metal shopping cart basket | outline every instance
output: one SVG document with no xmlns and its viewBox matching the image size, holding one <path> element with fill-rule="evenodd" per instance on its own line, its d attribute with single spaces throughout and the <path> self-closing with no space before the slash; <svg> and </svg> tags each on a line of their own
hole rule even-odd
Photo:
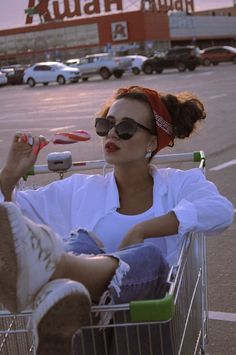
<svg viewBox="0 0 236 355">
<path fill-rule="evenodd" d="M 164 298 L 155 300 L 134 301 L 127 304 L 108 306 L 92 306 L 89 325 L 83 328 L 74 336 L 73 355 L 184 355 L 205 354 L 208 315 L 207 310 L 207 286 L 205 237 L 203 233 L 188 233 L 183 241 L 177 264 L 172 267 L 167 280 L 168 290 Z M 1 308 L 0 313 L 0 354 L 9 355 L 26 355 L 34 353 L 32 335 L 27 329 L 27 324 L 31 316 L 31 312 L 27 311 L 14 315 Z M 68 163 L 68 158 L 62 159 L 63 155 L 59 154 L 48 158 L 48 165 L 36 165 L 29 174 L 33 175 L 53 171 L 59 172 L 61 179 L 66 171 L 100 169 L 104 167 L 104 161 L 97 161 Z M 204 169 L 205 163 L 205 157 L 202 151 L 197 152 L 165 155 L 157 155 L 155 159 L 158 163 L 195 162 L 199 164 L 199 168 Z M 97 312 L 112 312 L 112 321 L 105 326 L 98 325 L 96 316 Z"/>
</svg>

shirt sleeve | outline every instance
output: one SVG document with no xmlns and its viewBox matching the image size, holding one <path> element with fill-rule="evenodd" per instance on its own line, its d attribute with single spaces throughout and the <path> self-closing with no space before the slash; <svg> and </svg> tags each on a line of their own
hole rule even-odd
<svg viewBox="0 0 236 355">
<path fill-rule="evenodd" d="M 233 215 L 234 211 L 232 203 L 226 198 L 220 194 L 215 184 L 207 180 L 200 169 L 191 169 L 176 180 L 180 180 L 179 188 L 176 196 L 177 202 L 176 206 L 172 210 L 176 215 L 179 222 L 179 235 L 181 236 L 190 231 L 195 231 L 204 232 L 207 234 L 215 234 L 224 230 L 233 222 Z"/>
<path fill-rule="evenodd" d="M 62 180 L 56 181 L 45 186 L 35 189 L 28 189 L 22 190 L 15 188 L 13 200 L 20 208 L 23 214 L 35 222 L 40 224 L 44 224 L 48 225 L 56 231 L 60 236 L 65 237 L 71 230 L 71 212 L 73 208 L 73 201 L 74 189 L 80 185 L 81 180 L 77 174 Z M 0 199 L 4 199 L 1 192 Z"/>
</svg>

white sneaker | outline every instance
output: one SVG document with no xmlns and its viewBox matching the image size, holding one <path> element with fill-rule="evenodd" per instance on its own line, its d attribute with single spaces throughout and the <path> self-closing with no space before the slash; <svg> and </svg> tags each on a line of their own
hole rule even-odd
<svg viewBox="0 0 236 355">
<path fill-rule="evenodd" d="M 72 355 L 72 340 L 73 336 L 77 330 L 88 322 L 91 302 L 89 293 L 83 284 L 66 279 L 58 279 L 49 282 L 40 290 L 35 299 L 31 321 L 31 326 L 34 338 L 35 353 L 38 355 Z"/>
<path fill-rule="evenodd" d="M 23 310 L 32 304 L 34 297 L 37 292 L 50 278 L 54 272 L 57 264 L 61 257 L 64 251 L 64 247 L 63 243 L 57 235 L 47 226 L 39 225 L 34 223 L 22 215 L 18 207 L 13 202 L 5 202 L 0 205 L 0 302 L 10 311 L 15 313 Z"/>
</svg>

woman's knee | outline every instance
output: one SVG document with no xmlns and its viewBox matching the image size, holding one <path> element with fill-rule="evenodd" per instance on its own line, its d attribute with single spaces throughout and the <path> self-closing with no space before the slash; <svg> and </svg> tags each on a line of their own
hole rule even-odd
<svg viewBox="0 0 236 355">
<path fill-rule="evenodd" d="M 102 243 L 98 243 L 99 239 L 94 237 L 96 236 L 95 235 L 83 229 L 79 229 L 75 231 L 72 231 L 67 239 L 66 238 L 65 244 L 65 248 L 66 252 L 70 252 L 76 255 L 83 254 L 92 254 L 97 255 L 103 253 L 102 247 Z"/>
<path fill-rule="evenodd" d="M 122 260 L 126 262 L 130 266 L 132 270 L 138 270 L 139 273 L 144 268 L 146 270 L 151 270 L 156 273 L 159 270 L 168 270 L 169 268 L 168 264 L 163 255 L 161 251 L 155 244 L 149 243 L 140 243 L 142 244 L 137 244 L 123 249 L 119 251 L 114 253 L 114 255 L 119 257 Z"/>
<path fill-rule="evenodd" d="M 147 256 L 151 258 L 151 260 L 159 259 L 162 260 L 162 259 L 165 260 L 163 255 L 159 247 L 153 243 L 139 243 L 141 244 L 136 244 L 123 249 L 125 251 L 129 251 L 141 256 L 141 255 L 146 257 Z"/>
</svg>

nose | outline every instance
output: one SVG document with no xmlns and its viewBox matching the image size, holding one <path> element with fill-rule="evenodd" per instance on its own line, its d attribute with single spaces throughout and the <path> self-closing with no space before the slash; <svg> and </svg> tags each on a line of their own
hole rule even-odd
<svg viewBox="0 0 236 355">
<path fill-rule="evenodd" d="M 107 135 L 107 137 L 113 137 L 118 138 L 118 137 L 115 130 L 115 126 L 113 126 L 109 131 Z"/>
</svg>

